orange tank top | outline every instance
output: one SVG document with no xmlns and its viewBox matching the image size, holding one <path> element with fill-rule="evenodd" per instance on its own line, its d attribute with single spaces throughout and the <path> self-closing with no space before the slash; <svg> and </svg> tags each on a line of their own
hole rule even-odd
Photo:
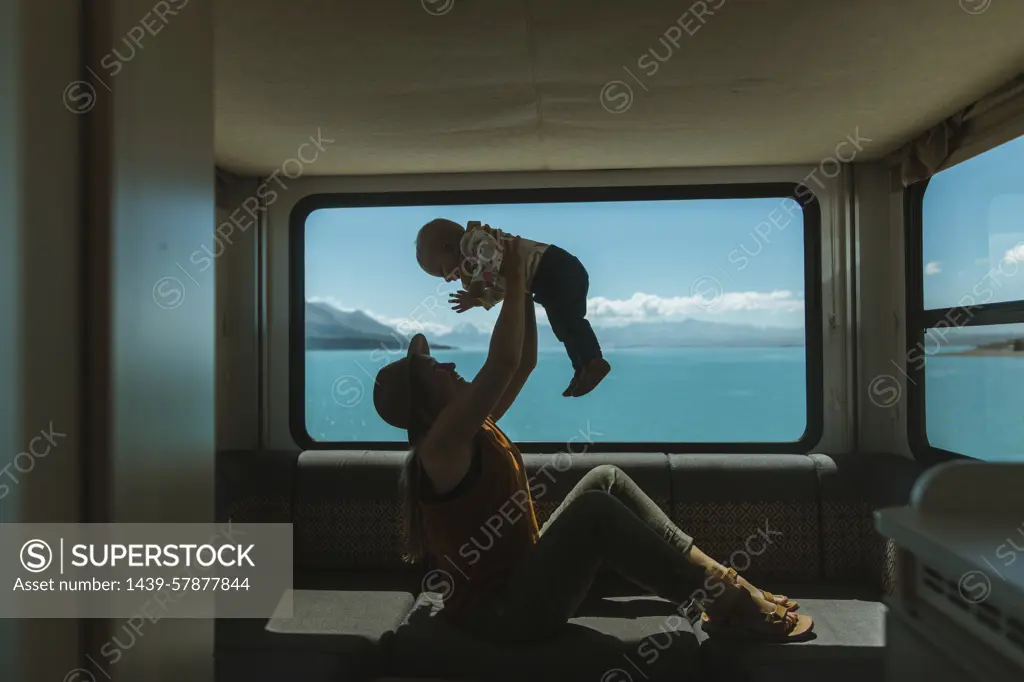
<svg viewBox="0 0 1024 682">
<path fill-rule="evenodd" d="M 423 514 L 426 550 L 432 562 L 433 581 L 444 599 L 443 616 L 457 619 L 490 589 L 499 585 L 511 570 L 537 543 L 539 532 L 522 455 L 489 417 L 474 438 L 474 460 L 466 479 L 451 493 L 439 496 L 431 495 L 427 478 L 421 477 L 420 503 Z M 425 581 L 427 591 L 434 588 Z"/>
</svg>

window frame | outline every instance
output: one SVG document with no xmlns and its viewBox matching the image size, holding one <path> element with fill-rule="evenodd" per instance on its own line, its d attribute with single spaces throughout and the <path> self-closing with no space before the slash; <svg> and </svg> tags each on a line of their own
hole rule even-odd
<svg viewBox="0 0 1024 682">
<path fill-rule="evenodd" d="M 321 209 L 408 206 L 539 203 L 585 203 L 625 201 L 792 198 L 802 207 L 804 238 L 804 301 L 806 401 L 807 425 L 799 440 L 788 442 L 605 442 L 587 444 L 585 451 L 595 453 L 759 453 L 804 454 L 811 452 L 821 440 L 824 428 L 824 352 L 821 209 L 817 195 L 805 184 L 798 182 L 769 182 L 687 185 L 552 187 L 547 188 L 333 193 L 317 193 L 301 198 L 289 214 L 289 431 L 296 444 L 304 450 L 356 450 L 399 451 L 408 449 L 407 441 L 317 441 L 310 436 L 306 425 L 305 346 L 305 226 L 309 214 Z M 565 451 L 568 446 L 563 442 L 526 441 L 519 444 L 522 451 L 529 454 L 547 454 Z"/>
<path fill-rule="evenodd" d="M 906 359 L 916 349 L 924 347 L 926 330 L 937 326 L 940 321 L 965 319 L 963 314 L 973 309 L 962 328 L 969 327 L 1024 323 L 1024 299 L 1017 301 L 988 303 L 975 306 L 957 306 L 945 308 L 929 309 L 924 308 L 924 278 L 923 247 L 924 243 L 923 204 L 930 179 L 924 179 L 904 189 L 904 200 L 906 296 Z M 929 442 L 927 430 L 926 379 L 927 356 L 924 363 L 906 363 L 907 433 L 910 449 L 915 458 L 929 465 L 956 460 L 985 461 L 965 454 L 934 446 Z M 973 157 L 982 156 L 995 147 Z"/>
</svg>

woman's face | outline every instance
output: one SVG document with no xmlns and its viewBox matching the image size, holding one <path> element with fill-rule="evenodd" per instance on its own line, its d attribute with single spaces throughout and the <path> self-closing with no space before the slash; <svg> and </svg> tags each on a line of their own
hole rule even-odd
<svg viewBox="0 0 1024 682">
<path fill-rule="evenodd" d="M 410 359 L 413 374 L 417 383 L 417 387 L 423 397 L 430 405 L 435 413 L 441 409 L 457 395 L 468 386 L 468 382 L 456 372 L 454 363 L 441 363 L 431 356 L 421 355 L 412 355 Z"/>
</svg>

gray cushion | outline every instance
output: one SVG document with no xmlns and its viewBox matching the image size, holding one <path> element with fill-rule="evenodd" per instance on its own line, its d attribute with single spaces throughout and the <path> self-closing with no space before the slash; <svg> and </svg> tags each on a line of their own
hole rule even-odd
<svg viewBox="0 0 1024 682">
<path fill-rule="evenodd" d="M 702 665 L 708 676 L 732 681 L 791 682 L 798 680 L 855 680 L 859 682 L 884 679 L 884 632 L 885 606 L 861 588 L 794 587 L 766 585 L 764 587 L 799 600 L 801 611 L 813 616 L 815 638 L 808 641 L 780 644 L 749 644 L 718 637 L 708 637 L 697 624 L 697 636 L 701 642 Z"/>
<path fill-rule="evenodd" d="M 299 454 L 292 452 L 264 451 L 221 451 L 216 454 L 216 517 L 221 524 L 229 519 L 235 523 L 291 523 L 293 483 Z"/>
<path fill-rule="evenodd" d="M 438 617 L 437 598 L 422 594 L 410 617 L 394 635 L 386 675 L 454 679 L 538 681 L 592 680 L 596 682 L 626 682 L 631 679 L 686 681 L 699 677 L 699 647 L 690 625 L 678 616 L 674 605 L 654 597 L 630 597 L 588 600 L 559 636 L 537 644 L 505 645 L 486 641 L 449 625 Z"/>
<path fill-rule="evenodd" d="M 402 502 L 399 495 L 399 481 L 406 452 L 344 451 L 306 451 L 299 456 L 296 478 L 294 513 L 294 534 L 296 562 L 305 569 L 397 569 L 402 567 L 403 535 Z"/>
<path fill-rule="evenodd" d="M 814 463 L 805 455 L 684 454 L 670 456 L 672 495 L 672 518 L 680 528 L 694 537 L 696 545 L 708 555 L 753 579 L 768 580 L 810 581 L 819 578 L 820 566 L 818 483 Z"/>
<path fill-rule="evenodd" d="M 387 638 L 405 619 L 414 603 L 414 595 L 404 588 L 412 582 L 410 575 L 364 574 L 341 575 L 322 574 L 297 576 L 296 583 L 329 589 L 296 589 L 293 593 L 293 614 L 292 618 L 256 619 L 217 619 L 216 624 L 216 655 L 219 680 L 278 681 L 282 679 L 326 679 L 337 680 L 360 679 L 371 675 L 383 665 Z"/>
<path fill-rule="evenodd" d="M 879 591 L 890 592 L 895 585 L 896 567 L 895 545 L 878 534 L 874 528 L 873 511 L 880 508 L 907 504 L 913 484 L 924 468 L 913 460 L 890 454 L 855 453 L 842 455 L 809 455 L 816 467 L 821 494 L 823 565 L 824 577 L 834 580 L 858 580 L 875 586 Z"/>
</svg>

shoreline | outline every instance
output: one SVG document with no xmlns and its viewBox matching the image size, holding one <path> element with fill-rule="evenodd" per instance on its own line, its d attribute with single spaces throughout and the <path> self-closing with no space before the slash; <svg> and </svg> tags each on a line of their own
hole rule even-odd
<svg viewBox="0 0 1024 682">
<path fill-rule="evenodd" d="M 1006 349 L 987 349 L 977 348 L 970 350 L 935 354 L 948 357 L 963 357 L 967 356 L 980 357 L 1013 357 L 1024 358 L 1024 351 L 1019 351 L 1008 348 Z"/>
</svg>

